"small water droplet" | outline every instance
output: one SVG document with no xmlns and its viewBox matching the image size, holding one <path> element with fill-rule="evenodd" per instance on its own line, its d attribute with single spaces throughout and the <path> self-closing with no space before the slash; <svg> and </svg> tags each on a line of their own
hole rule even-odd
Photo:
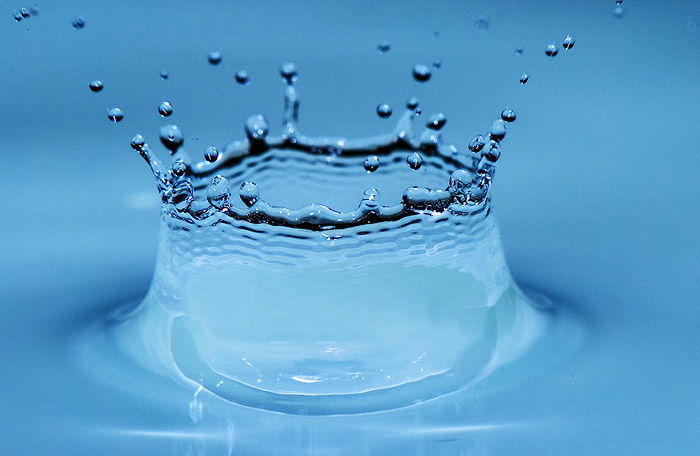
<svg viewBox="0 0 700 456">
<path fill-rule="evenodd" d="M 175 125 L 170 124 L 163 126 L 160 130 L 160 139 L 163 145 L 173 154 L 175 153 L 184 142 L 184 136 L 182 132 L 179 127 Z"/>
<path fill-rule="evenodd" d="M 480 31 L 484 31 L 488 29 L 489 25 L 489 21 L 488 17 L 483 15 L 479 15 L 475 21 L 475 25 L 476 29 Z"/>
<path fill-rule="evenodd" d="M 165 70 L 161 70 L 160 73 L 160 78 L 163 80 L 167 80 L 169 77 L 169 75 L 167 71 Z"/>
<path fill-rule="evenodd" d="M 511 122 L 515 121 L 517 116 L 514 110 L 510 108 L 506 108 L 508 109 L 503 110 L 501 114 L 501 119 L 507 122 Z"/>
<path fill-rule="evenodd" d="M 143 136 L 139 134 L 136 134 L 132 139 L 131 144 L 131 146 L 134 150 L 141 151 L 145 143 L 145 140 Z"/>
<path fill-rule="evenodd" d="M 426 82 L 431 78 L 432 74 L 429 67 L 423 64 L 416 64 L 413 68 L 412 73 L 415 80 L 419 82 Z"/>
<path fill-rule="evenodd" d="M 377 47 L 378 52 L 382 54 L 387 52 L 389 51 L 391 46 L 389 45 L 391 44 L 386 41 L 382 41 Z"/>
<path fill-rule="evenodd" d="M 365 159 L 363 164 L 364 168 L 367 172 L 371 173 L 377 170 L 379 166 L 379 158 L 376 156 L 370 156 Z"/>
<path fill-rule="evenodd" d="M 544 53 L 548 56 L 553 57 L 557 55 L 559 51 L 558 52 L 558 48 L 555 43 L 550 43 L 546 48 Z"/>
<path fill-rule="evenodd" d="M 241 85 L 247 85 L 249 81 L 249 76 L 247 72 L 243 70 L 236 72 L 235 78 L 236 82 Z"/>
<path fill-rule="evenodd" d="M 285 81 L 288 85 L 292 85 L 296 80 L 298 75 L 296 67 L 294 63 L 288 62 L 281 65 L 280 70 L 280 74 Z"/>
<path fill-rule="evenodd" d="M 381 118 L 387 118 L 391 116 L 393 111 L 391 107 L 387 104 L 379 104 L 376 109 L 377 115 Z"/>
<path fill-rule="evenodd" d="M 221 63 L 222 59 L 222 53 L 217 51 L 213 51 L 208 54 L 208 62 L 213 65 L 217 65 Z"/>
<path fill-rule="evenodd" d="M 16 11 L 13 15 L 15 21 L 18 22 L 22 21 L 23 19 L 23 17 L 20 11 Z"/>
<path fill-rule="evenodd" d="M 124 115 L 121 109 L 119 108 L 112 108 L 108 110 L 108 119 L 113 122 L 119 122 L 123 119 Z"/>
<path fill-rule="evenodd" d="M 431 116 L 426 126 L 434 130 L 439 130 L 443 128 L 446 123 L 447 119 L 444 113 L 439 112 L 432 115 Z"/>
<path fill-rule="evenodd" d="M 187 166 L 182 159 L 177 159 L 172 163 L 171 170 L 172 174 L 176 176 L 176 177 L 180 177 L 184 175 L 187 169 Z"/>
<path fill-rule="evenodd" d="M 211 205 L 218 209 L 221 209 L 227 206 L 231 195 L 229 182 L 226 178 L 220 175 L 215 175 L 207 188 L 207 199 Z"/>
<path fill-rule="evenodd" d="M 485 143 L 483 136 L 479 135 L 477 135 L 469 144 L 468 146 L 469 150 L 475 153 L 479 152 L 479 151 L 484 147 Z"/>
<path fill-rule="evenodd" d="M 529 75 L 525 72 L 523 72 L 520 77 L 520 84 L 523 85 L 527 83 L 529 79 Z"/>
<path fill-rule="evenodd" d="M 216 161 L 219 157 L 219 152 L 218 150 L 215 146 L 209 145 L 205 153 L 204 157 L 206 161 L 212 163 Z"/>
<path fill-rule="evenodd" d="M 406 159 L 407 163 L 411 169 L 416 170 L 417 170 L 422 166 L 423 160 L 422 156 L 419 153 L 415 152 L 409 155 L 408 155 Z"/>
<path fill-rule="evenodd" d="M 99 92 L 103 90 L 104 86 L 101 80 L 95 80 L 91 82 L 90 81 L 89 87 L 92 92 Z"/>
<path fill-rule="evenodd" d="M 623 2 L 623 0 L 616 0 L 616 5 L 618 5 L 618 6 L 622 4 Z"/>
<path fill-rule="evenodd" d="M 419 100 L 415 97 L 411 97 L 407 100 L 406 107 L 411 110 L 415 110 L 419 105 Z"/>
<path fill-rule="evenodd" d="M 506 133 L 506 123 L 502 119 L 498 119 L 494 121 L 489 131 L 489 138 L 495 141 L 499 142 L 505 137 Z"/>
<path fill-rule="evenodd" d="M 566 50 L 569 50 L 573 48 L 575 44 L 575 39 L 569 34 L 567 34 L 563 40 L 562 45 Z"/>
<path fill-rule="evenodd" d="M 519 47 L 515 49 L 515 54 L 519 56 L 524 54 L 524 49 L 521 47 Z"/>
<path fill-rule="evenodd" d="M 164 118 L 170 116 L 173 112 L 173 108 L 171 103 L 167 101 L 164 101 L 159 105 L 158 110 L 159 114 Z"/>
<path fill-rule="evenodd" d="M 622 19 L 624 16 L 624 10 L 622 6 L 619 6 L 615 8 L 613 12 L 613 17 L 617 19 Z"/>
<path fill-rule="evenodd" d="M 442 66 L 442 62 L 439 60 L 434 60 L 432 66 L 436 69 L 440 69 Z"/>
<path fill-rule="evenodd" d="M 254 182 L 250 181 L 246 181 L 241 184 L 239 191 L 239 197 L 247 207 L 251 207 L 258 201 L 259 195 L 259 188 Z"/>
<path fill-rule="evenodd" d="M 21 8 L 20 11 L 20 15 L 24 18 L 29 18 L 31 15 L 30 11 L 26 8 Z"/>
<path fill-rule="evenodd" d="M 77 30 L 83 29 L 85 27 L 86 23 L 83 17 L 76 17 L 72 22 L 72 26 Z"/>
</svg>

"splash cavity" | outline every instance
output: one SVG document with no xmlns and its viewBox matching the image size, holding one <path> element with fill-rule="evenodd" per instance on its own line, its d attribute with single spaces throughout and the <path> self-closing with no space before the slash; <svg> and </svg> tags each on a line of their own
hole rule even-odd
<svg viewBox="0 0 700 456">
<path fill-rule="evenodd" d="M 419 133 L 412 132 L 421 110 L 413 97 L 389 133 L 367 138 L 315 137 L 304 135 L 297 124 L 299 101 L 295 86 L 297 71 L 291 63 L 280 68 L 286 87 L 283 129 L 273 136 L 263 115 L 252 116 L 245 122 L 245 138 L 220 148 L 211 146 L 195 161 L 185 149 L 183 132 L 175 125 L 163 126 L 159 139 L 172 156 L 169 165 L 163 163 L 140 134 L 131 143 L 151 168 L 162 200 L 162 227 L 155 277 L 140 310 L 121 329 L 120 341 L 148 367 L 207 391 L 221 399 L 246 406 L 296 414 L 344 414 L 370 412 L 406 406 L 460 389 L 484 378 L 497 367 L 519 356 L 541 331 L 542 317 L 533 309 L 510 277 L 488 196 L 507 123 L 515 121 L 515 112 L 507 109 L 484 136 L 479 135 L 463 150 L 443 142 L 440 132 L 447 120 L 442 113 L 431 115 Z"/>
</svg>

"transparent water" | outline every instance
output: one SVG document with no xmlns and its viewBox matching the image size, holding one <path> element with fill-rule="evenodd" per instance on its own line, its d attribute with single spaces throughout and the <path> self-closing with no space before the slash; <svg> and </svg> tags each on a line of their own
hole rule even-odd
<svg viewBox="0 0 700 456">
<path fill-rule="evenodd" d="M 692 187 L 698 166 L 696 130 L 678 128 L 699 122 L 692 95 L 698 81 L 692 22 L 700 13 L 693 3 L 624 2 L 624 17 L 613 18 L 614 4 L 578 5 L 559 2 L 494 6 L 476 3 L 461 18 L 448 5 L 426 19 L 423 8 L 366 4 L 342 12 L 320 3 L 304 12 L 264 3 L 253 9 L 188 8 L 145 4 L 136 19 L 133 10 L 104 3 L 75 3 L 70 9 L 39 5 L 40 14 L 15 24 L 11 10 L 1 31 L 13 70 L 1 75 L 9 94 L 2 106 L 4 207 L 0 299 L 6 316 L 0 321 L 3 413 L 1 450 L 9 454 L 544 454 L 694 454 L 700 445 L 695 333 L 700 322 L 695 306 L 698 289 L 693 274 L 700 231 L 692 219 L 699 201 Z M 202 391 L 139 368 L 107 329 L 126 303 L 140 300 L 148 290 L 156 260 L 159 218 L 151 177 L 124 145 L 135 132 L 157 132 L 164 122 L 156 110 L 164 99 L 173 103 L 172 121 L 187 129 L 187 139 L 198 152 L 240 136 L 247 115 L 265 112 L 276 126 L 279 98 L 278 63 L 291 59 L 306 70 L 299 83 L 304 89 L 303 120 L 316 133 L 338 132 L 358 137 L 385 130 L 409 95 L 418 95 L 427 114 L 440 109 L 449 115 L 445 136 L 462 147 L 506 105 L 516 107 L 519 118 L 509 133 L 493 190 L 494 205 L 510 271 L 526 292 L 551 297 L 551 324 L 545 336 L 522 357 L 469 388 L 412 406 L 384 412 L 346 416 L 300 416 L 226 405 Z M 444 63 L 424 85 L 409 75 L 415 62 L 438 59 Z M 370 33 L 357 39 L 356 29 L 326 18 L 360 11 Z M 547 59 L 543 48 L 570 33 L 577 38 L 575 48 Z M 375 116 L 376 105 L 386 102 L 395 108 L 389 120 Z M 105 119 L 108 108 L 119 107 L 126 117 L 116 125 Z M 216 47 L 224 56 L 219 66 L 208 65 L 206 55 Z M 247 86 L 236 85 L 233 75 L 243 67 L 251 77 Z M 105 82 L 103 91 L 93 94 L 86 85 L 97 78 Z M 342 63 L 337 57 L 339 42 L 352 42 Z M 158 52 L 164 33 L 179 45 Z M 381 55 L 375 47 L 387 38 L 392 47 Z M 255 26 L 263 16 L 277 33 Z M 472 27 L 481 15 L 488 17 L 486 29 Z M 70 26 L 77 16 L 85 17 L 82 30 Z M 165 32 L 197 29 L 195 37 Z M 401 24 L 379 20 L 400 14 Z M 518 79 L 525 71 L 530 79 L 522 87 Z M 349 90 L 338 90 L 339 79 Z"/>
</svg>

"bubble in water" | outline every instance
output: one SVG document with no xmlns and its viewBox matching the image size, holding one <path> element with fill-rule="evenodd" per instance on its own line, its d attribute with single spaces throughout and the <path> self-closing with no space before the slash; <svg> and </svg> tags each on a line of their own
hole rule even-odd
<svg viewBox="0 0 700 456">
<path fill-rule="evenodd" d="M 408 155 L 406 159 L 407 163 L 411 169 L 416 170 L 420 168 L 422 166 L 423 160 L 422 156 L 419 153 L 415 152 L 409 155 Z"/>
<path fill-rule="evenodd" d="M 104 86 L 101 80 L 95 80 L 91 82 L 90 81 L 89 87 L 92 92 L 99 92 L 103 90 Z"/>
<path fill-rule="evenodd" d="M 432 74 L 429 67 L 423 64 L 416 64 L 413 68 L 412 72 L 414 80 L 421 82 L 426 82 L 431 78 Z"/>
<path fill-rule="evenodd" d="M 619 6 L 615 8 L 613 12 L 613 17 L 617 19 L 622 19 L 624 15 L 624 9 L 621 7 L 623 6 Z"/>
<path fill-rule="evenodd" d="M 168 71 L 162 70 L 160 72 L 160 78 L 163 80 L 167 80 L 169 77 Z"/>
<path fill-rule="evenodd" d="M 145 140 L 143 136 L 139 134 L 136 134 L 132 139 L 131 144 L 131 146 L 134 150 L 141 151 L 145 143 Z"/>
<path fill-rule="evenodd" d="M 483 15 L 479 15 L 475 21 L 475 25 L 476 29 L 480 31 L 484 31 L 488 29 L 489 25 L 489 21 L 488 17 Z"/>
<path fill-rule="evenodd" d="M 379 166 L 379 159 L 376 155 L 374 156 L 370 156 L 365 159 L 363 164 L 364 168 L 367 172 L 371 173 L 377 170 Z"/>
<path fill-rule="evenodd" d="M 468 148 L 469 150 L 475 153 L 479 152 L 483 147 L 484 147 L 485 143 L 483 136 L 479 135 L 478 135 L 469 143 Z"/>
<path fill-rule="evenodd" d="M 567 50 L 569 50 L 573 48 L 575 44 L 575 39 L 569 34 L 568 33 L 564 39 L 563 38 L 562 46 Z"/>
<path fill-rule="evenodd" d="M 432 114 L 426 126 L 434 130 L 439 130 L 443 128 L 447 120 L 445 115 L 441 112 Z"/>
<path fill-rule="evenodd" d="M 415 97 L 410 97 L 407 101 L 406 106 L 408 109 L 415 110 L 419 105 L 419 100 Z"/>
<path fill-rule="evenodd" d="M 286 82 L 290 85 L 296 81 L 297 77 L 297 70 L 295 64 L 290 62 L 288 62 L 281 65 L 280 70 L 280 74 Z"/>
<path fill-rule="evenodd" d="M 72 25 L 75 29 L 79 30 L 84 28 L 86 24 L 86 23 L 83 17 L 77 17 L 72 21 Z"/>
<path fill-rule="evenodd" d="M 211 181 L 207 188 L 207 199 L 211 205 L 218 209 L 221 209 L 227 206 L 231 195 L 229 182 L 226 178 L 220 175 L 216 175 Z"/>
<path fill-rule="evenodd" d="M 559 51 L 555 43 L 550 43 L 546 48 L 544 53 L 548 56 L 553 57 L 557 55 Z"/>
<path fill-rule="evenodd" d="M 180 177 L 184 175 L 187 169 L 187 166 L 182 159 L 178 159 L 173 162 L 171 169 L 172 174 L 176 176 L 176 177 Z"/>
<path fill-rule="evenodd" d="M 489 131 L 489 138 L 495 141 L 499 142 L 505 137 L 506 133 L 506 123 L 501 119 L 497 119 L 499 120 L 494 121 Z"/>
<path fill-rule="evenodd" d="M 523 72 L 520 77 L 520 84 L 523 85 L 527 83 L 529 79 L 529 75 L 525 72 Z"/>
<path fill-rule="evenodd" d="M 163 126 L 160 130 L 160 139 L 163 145 L 173 154 L 177 151 L 180 146 L 184 143 L 184 136 L 182 132 L 178 126 L 171 124 Z"/>
<path fill-rule="evenodd" d="M 259 141 L 263 141 L 269 132 L 268 124 L 265 118 L 261 115 L 250 116 L 246 121 L 244 128 L 246 135 L 251 142 Z"/>
<path fill-rule="evenodd" d="M 235 74 L 235 79 L 238 84 L 245 85 L 249 82 L 249 76 L 247 72 L 243 70 L 239 71 Z"/>
<path fill-rule="evenodd" d="M 159 114 L 164 118 L 170 116 L 173 112 L 173 108 L 171 103 L 167 101 L 164 101 L 159 105 L 158 110 Z"/>
<path fill-rule="evenodd" d="M 381 118 L 387 118 L 391 116 L 393 111 L 391 107 L 387 104 L 379 104 L 376 109 L 377 115 Z"/>
<path fill-rule="evenodd" d="M 501 119 L 507 122 L 512 122 L 516 120 L 516 114 L 514 110 L 510 108 L 506 108 L 508 109 L 503 110 L 501 114 Z"/>
<path fill-rule="evenodd" d="M 208 54 L 208 62 L 213 65 L 217 65 L 221 63 L 222 59 L 222 53 L 217 51 L 213 51 Z"/>
<path fill-rule="evenodd" d="M 525 50 L 521 47 L 519 47 L 515 49 L 515 54 L 518 55 L 523 55 L 524 51 Z"/>
<path fill-rule="evenodd" d="M 108 110 L 108 119 L 113 122 L 119 122 L 123 119 L 124 115 L 121 109 L 119 108 L 112 108 Z"/>
<path fill-rule="evenodd" d="M 214 146 L 210 145 L 211 146 L 208 146 L 206 151 L 204 157 L 206 161 L 212 163 L 216 161 L 219 157 L 219 153 L 218 149 Z"/>
<path fill-rule="evenodd" d="M 249 207 L 253 206 L 258 200 L 259 196 L 259 190 L 258 185 L 251 181 L 246 181 L 241 184 L 239 191 L 239 196 L 245 205 Z"/>
<path fill-rule="evenodd" d="M 179 180 L 172 188 L 170 196 L 170 201 L 178 211 L 183 212 L 187 210 L 191 205 L 194 199 L 194 191 L 191 183 L 187 180 Z"/>
<path fill-rule="evenodd" d="M 386 42 L 388 41 L 382 41 L 377 47 L 378 52 L 383 54 L 384 53 L 388 52 L 390 49 L 390 43 Z"/>
</svg>

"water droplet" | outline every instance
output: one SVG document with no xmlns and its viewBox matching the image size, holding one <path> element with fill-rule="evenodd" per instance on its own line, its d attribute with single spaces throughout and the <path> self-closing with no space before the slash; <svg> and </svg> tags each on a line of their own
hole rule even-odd
<svg viewBox="0 0 700 456">
<path fill-rule="evenodd" d="M 548 56 L 553 57 L 557 55 L 559 51 L 555 43 L 550 43 L 546 48 L 544 53 Z"/>
<path fill-rule="evenodd" d="M 268 124 L 265 118 L 261 115 L 250 116 L 246 121 L 244 129 L 246 134 L 250 142 L 260 141 L 264 141 L 266 136 L 269 132 Z"/>
<path fill-rule="evenodd" d="M 108 119 L 113 122 L 119 122 L 123 119 L 124 115 L 121 109 L 119 108 L 111 108 L 108 112 Z"/>
<path fill-rule="evenodd" d="M 488 29 L 489 25 L 489 21 L 488 17 L 483 15 L 479 15 L 475 21 L 475 25 L 476 29 L 480 31 L 484 31 Z"/>
<path fill-rule="evenodd" d="M 524 54 L 524 49 L 521 47 L 519 47 L 515 49 L 515 54 L 519 56 Z"/>
<path fill-rule="evenodd" d="M 136 134 L 132 139 L 131 143 L 131 147 L 135 150 L 140 151 L 143 147 L 145 143 L 145 140 L 143 136 L 139 134 Z"/>
<path fill-rule="evenodd" d="M 523 85 L 527 83 L 529 79 L 529 75 L 525 72 L 523 72 L 520 77 L 520 84 Z"/>
<path fill-rule="evenodd" d="M 431 78 L 432 74 L 429 67 L 423 64 L 416 64 L 413 68 L 412 72 L 414 80 L 421 82 L 426 82 Z"/>
<path fill-rule="evenodd" d="M 16 22 L 19 22 L 23 20 L 23 16 L 22 16 L 20 11 L 18 11 L 14 13 L 13 16 Z"/>
<path fill-rule="evenodd" d="M 408 155 L 406 159 L 407 163 L 411 169 L 416 170 L 417 170 L 422 166 L 423 160 L 422 156 L 419 153 L 415 152 L 409 155 Z"/>
<path fill-rule="evenodd" d="M 190 207 L 194 199 L 194 191 L 191 183 L 186 180 L 180 180 L 172 188 L 170 196 L 170 201 L 179 212 L 184 212 Z"/>
<path fill-rule="evenodd" d="M 101 80 L 95 80 L 91 82 L 90 81 L 89 87 L 92 92 L 99 92 L 103 90 L 104 86 Z"/>
<path fill-rule="evenodd" d="M 415 110 L 419 105 L 419 100 L 415 97 L 410 97 L 407 101 L 406 106 L 408 109 Z"/>
<path fill-rule="evenodd" d="M 247 72 L 243 70 L 236 72 L 235 79 L 238 84 L 245 85 L 249 82 L 249 76 Z"/>
<path fill-rule="evenodd" d="M 573 48 L 575 44 L 575 40 L 571 35 L 567 34 L 565 38 L 563 39 L 562 46 L 567 50 L 571 49 Z"/>
<path fill-rule="evenodd" d="M 432 66 L 436 69 L 440 69 L 442 65 L 442 62 L 439 60 L 434 60 Z"/>
<path fill-rule="evenodd" d="M 497 119 L 499 120 L 494 121 L 489 132 L 489 138 L 495 141 L 499 142 L 505 137 L 506 133 L 506 123 L 501 119 Z"/>
<path fill-rule="evenodd" d="M 77 17 L 72 21 L 72 25 L 75 29 L 79 30 L 84 28 L 86 24 L 86 23 L 83 17 Z"/>
<path fill-rule="evenodd" d="M 439 112 L 432 115 L 431 116 L 426 126 L 434 130 L 439 130 L 443 128 L 447 121 L 446 117 L 443 113 Z"/>
<path fill-rule="evenodd" d="M 501 153 L 500 147 L 497 141 L 494 140 L 489 143 L 489 147 L 482 151 L 482 156 L 490 161 L 495 163 L 500 157 Z"/>
<path fill-rule="evenodd" d="M 160 139 L 163 145 L 173 154 L 177 151 L 180 146 L 184 143 L 184 136 L 182 132 L 179 127 L 175 125 L 170 124 L 163 126 L 160 130 Z"/>
<path fill-rule="evenodd" d="M 211 205 L 218 209 L 221 209 L 227 206 L 231 195 L 229 182 L 226 178 L 220 175 L 215 175 L 207 188 L 207 199 Z"/>
<path fill-rule="evenodd" d="M 239 197 L 247 207 L 251 207 L 258 201 L 259 195 L 259 188 L 254 182 L 250 181 L 246 181 L 241 184 L 239 191 Z"/>
<path fill-rule="evenodd" d="M 390 49 L 390 43 L 383 41 L 377 47 L 378 52 L 383 54 L 384 53 L 388 52 Z"/>
<path fill-rule="evenodd" d="M 379 166 L 379 158 L 376 156 L 370 156 L 365 159 L 363 164 L 364 168 L 367 172 L 371 173 L 377 170 Z"/>
<path fill-rule="evenodd" d="M 167 80 L 169 77 L 168 71 L 162 70 L 160 72 L 160 78 L 163 80 Z"/>
<path fill-rule="evenodd" d="M 618 5 L 618 6 L 622 4 L 623 2 L 623 0 L 616 0 L 616 5 Z"/>
<path fill-rule="evenodd" d="M 451 174 L 448 189 L 453 198 L 458 202 L 462 204 L 466 204 L 468 199 L 468 193 L 474 179 L 474 177 L 471 173 L 464 169 L 457 169 Z"/>
<path fill-rule="evenodd" d="M 166 101 L 164 101 L 159 105 L 158 110 L 159 114 L 164 118 L 170 116 L 173 112 L 173 108 L 170 102 Z"/>
<path fill-rule="evenodd" d="M 380 118 L 387 118 L 391 116 L 393 111 L 391 107 L 387 104 L 382 104 L 377 106 L 376 110 L 377 114 Z"/>
<path fill-rule="evenodd" d="M 24 18 L 29 18 L 31 14 L 29 10 L 25 8 L 21 8 L 20 11 L 20 15 Z"/>
<path fill-rule="evenodd" d="M 514 110 L 510 108 L 506 108 L 508 109 L 503 110 L 501 114 L 501 119 L 507 122 L 511 122 L 515 121 L 517 116 Z"/>
<path fill-rule="evenodd" d="M 617 19 L 622 19 L 624 15 L 624 9 L 620 6 L 619 6 L 615 8 L 613 12 L 613 17 Z"/>
<path fill-rule="evenodd" d="M 468 146 L 469 150 L 475 153 L 479 152 L 479 151 L 484 147 L 485 143 L 483 136 L 479 135 L 477 135 L 469 144 Z"/>
<path fill-rule="evenodd" d="M 217 65 L 221 63 L 222 59 L 222 53 L 217 51 L 213 51 L 208 54 L 208 62 L 213 65 Z"/>
<path fill-rule="evenodd" d="M 184 175 L 187 169 L 187 166 L 182 159 L 178 159 L 173 162 L 171 169 L 172 174 L 176 176 L 176 177 L 180 177 Z"/>
<path fill-rule="evenodd" d="M 216 161 L 219 157 L 219 152 L 218 150 L 215 146 L 209 145 L 205 153 L 204 157 L 206 161 L 212 163 Z"/>
<path fill-rule="evenodd" d="M 298 75 L 296 67 L 294 63 L 288 62 L 281 65 L 280 70 L 280 74 L 286 82 L 287 84 L 292 85 L 296 80 Z"/>
</svg>

